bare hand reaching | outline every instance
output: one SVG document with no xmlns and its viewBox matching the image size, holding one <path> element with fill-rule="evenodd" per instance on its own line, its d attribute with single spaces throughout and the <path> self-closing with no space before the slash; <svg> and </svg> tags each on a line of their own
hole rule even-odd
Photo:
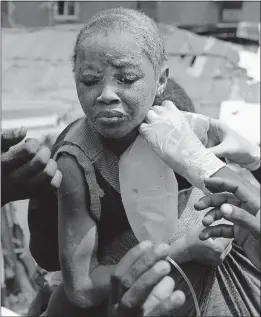
<svg viewBox="0 0 261 317">
<path fill-rule="evenodd" d="M 1 168 L 2 172 L 1 183 L 2 190 L 1 191 L 1 204 L 2 206 L 9 202 L 19 200 L 27 199 L 32 197 L 42 190 L 48 187 L 55 189 L 59 188 L 62 178 L 61 172 L 57 168 L 56 162 L 52 159 L 50 159 L 50 150 L 46 147 L 41 146 L 37 139 L 27 139 L 24 143 L 20 143 L 25 137 L 27 132 L 25 128 L 20 129 L 7 131 L 1 134 Z"/>
<path fill-rule="evenodd" d="M 251 262 L 260 270 L 260 195 L 249 189 L 246 184 L 228 180 L 217 177 L 205 180 L 205 185 L 213 194 L 204 197 L 194 205 L 197 210 L 202 210 L 210 207 L 214 207 L 206 215 L 203 220 L 203 224 L 207 227 L 200 234 L 200 239 L 205 240 L 211 237 L 215 237 L 234 238 L 237 244 L 241 246 Z M 220 219 L 224 218 L 235 225 L 220 224 L 215 226 L 211 226 L 215 221 Z"/>
<path fill-rule="evenodd" d="M 179 291 L 174 291 L 175 282 L 169 275 L 171 269 L 169 263 L 165 260 L 169 250 L 169 246 L 165 244 L 161 244 L 154 247 L 151 242 L 146 241 L 141 243 L 128 252 L 117 265 L 111 281 L 110 306 L 109 317 L 124 317 L 129 316 L 133 317 L 148 316 L 173 316 L 174 311 L 182 306 L 185 301 L 185 296 L 183 292 Z"/>
</svg>

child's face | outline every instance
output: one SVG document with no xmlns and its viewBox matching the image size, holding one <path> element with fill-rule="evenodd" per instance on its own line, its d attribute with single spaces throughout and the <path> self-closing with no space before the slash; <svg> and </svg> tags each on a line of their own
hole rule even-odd
<svg viewBox="0 0 261 317">
<path fill-rule="evenodd" d="M 142 50 L 139 43 L 135 39 L 129 32 L 121 31 L 115 31 L 108 36 L 98 33 L 89 36 L 81 42 L 77 55 L 75 71 L 76 86 L 79 99 L 84 112 L 99 133 L 105 137 L 114 138 L 120 138 L 126 135 L 140 124 L 144 120 L 145 116 L 152 105 L 155 97 L 158 81 L 155 75 L 155 71 L 151 63 Z"/>
</svg>

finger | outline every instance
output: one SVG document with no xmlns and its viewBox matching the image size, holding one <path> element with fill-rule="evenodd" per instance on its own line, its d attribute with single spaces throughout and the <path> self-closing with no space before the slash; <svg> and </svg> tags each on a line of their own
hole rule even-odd
<svg viewBox="0 0 261 317">
<path fill-rule="evenodd" d="M 123 296 L 119 306 L 120 315 L 124 316 L 128 310 L 129 314 L 131 310 L 136 309 L 142 306 L 146 299 L 152 291 L 155 285 L 158 284 L 163 277 L 170 273 L 171 269 L 170 264 L 166 261 L 159 261 L 149 270 L 142 275 Z"/>
<path fill-rule="evenodd" d="M 203 210 L 212 207 L 220 207 L 222 204 L 227 203 L 237 203 L 235 200 L 234 196 L 230 193 L 219 193 L 215 194 L 212 194 L 202 197 L 199 201 L 194 204 L 194 208 L 197 210 Z"/>
<path fill-rule="evenodd" d="M 224 142 L 221 143 L 213 147 L 209 147 L 208 149 L 214 154 L 218 157 L 224 157 L 224 153 L 226 152 L 227 148 L 226 144 L 224 144 Z"/>
<path fill-rule="evenodd" d="M 51 182 L 51 187 L 55 190 L 59 189 L 62 181 L 62 174 L 58 169 L 55 173 L 55 174 Z"/>
<path fill-rule="evenodd" d="M 142 274 L 148 270 L 157 262 L 166 258 L 168 254 L 169 250 L 169 245 L 165 243 L 162 243 L 157 245 L 150 250 L 143 254 L 131 267 L 131 268 L 125 271 L 124 275 L 121 280 L 122 286 L 127 289 L 131 287 L 134 283 Z"/>
<path fill-rule="evenodd" d="M 173 278 L 169 276 L 165 276 L 153 289 L 151 295 L 158 299 L 159 301 L 163 301 L 165 299 L 169 296 L 170 296 L 173 291 L 174 291 L 175 283 Z"/>
<path fill-rule="evenodd" d="M 160 106 L 165 107 L 173 111 L 180 112 L 180 111 L 175 105 L 172 101 L 168 100 L 164 100 L 166 101 L 163 101 L 162 105 Z"/>
<path fill-rule="evenodd" d="M 208 189 L 214 193 L 230 192 L 243 202 L 246 195 L 245 190 L 247 190 L 244 185 L 232 180 L 222 178 L 218 177 L 211 177 L 213 178 L 208 178 L 204 180 L 205 185 Z"/>
<path fill-rule="evenodd" d="M 111 276 L 111 300 L 113 304 L 116 304 L 121 299 L 123 291 L 121 285 L 121 279 L 123 276 L 126 270 L 127 270 L 147 251 L 151 249 L 153 245 L 152 242 L 148 241 L 144 241 L 139 244 L 133 248 L 121 259 L 117 265 L 115 270 Z"/>
<path fill-rule="evenodd" d="M 163 111 L 163 107 L 161 106 L 156 105 L 152 107 L 151 110 L 155 112 L 157 115 L 161 115 Z"/>
<path fill-rule="evenodd" d="M 250 203 L 251 201 L 251 207 L 253 204 L 253 209 L 257 209 L 258 210 L 260 206 L 260 199 L 259 195 L 255 200 L 255 196 L 253 193 L 248 187 L 243 184 L 242 183 L 226 179 L 215 177 L 213 178 L 209 178 L 204 181 L 206 186 L 210 191 L 215 192 L 229 192 L 233 194 L 240 202 L 245 204 L 249 202 Z"/>
<path fill-rule="evenodd" d="M 14 182 L 20 182 L 25 181 L 37 175 L 46 168 L 51 155 L 50 150 L 46 147 L 41 147 L 40 149 L 32 160 L 13 172 L 10 176 L 10 179 Z"/>
<path fill-rule="evenodd" d="M 191 123 L 195 116 L 193 113 L 188 112 L 184 111 L 180 111 L 183 113 L 189 124 Z"/>
<path fill-rule="evenodd" d="M 10 147 L 17 144 L 23 140 L 25 138 L 27 131 L 25 127 L 20 127 L 22 128 L 11 130 L 3 131 L 1 134 L 1 152 L 5 152 L 9 150 Z"/>
<path fill-rule="evenodd" d="M 7 152 L 2 154 L 1 157 L 1 164 L 2 168 L 4 168 L 6 172 L 9 172 L 15 169 L 20 167 L 28 162 L 33 159 L 40 147 L 40 143 L 35 139 L 30 139 L 25 143 L 17 146 L 11 149 Z"/>
<path fill-rule="evenodd" d="M 173 316 L 177 310 L 181 308 L 185 302 L 185 294 L 181 291 L 178 290 L 174 292 L 169 297 L 162 302 L 151 312 L 150 312 L 149 316 Z"/>
<path fill-rule="evenodd" d="M 127 270 L 131 268 L 136 261 L 143 255 L 147 252 L 151 250 L 153 247 L 153 245 L 151 241 L 143 241 L 128 252 L 120 261 L 117 265 L 117 268 L 114 273 L 116 274 L 116 277 L 120 277 L 121 278 Z"/>
<path fill-rule="evenodd" d="M 159 117 L 158 114 L 156 114 L 152 109 L 150 110 L 149 110 L 145 118 L 145 122 L 149 124 L 150 124 L 156 121 L 158 118 Z"/>
<path fill-rule="evenodd" d="M 53 179 L 57 170 L 57 164 L 54 160 L 50 159 L 47 164 L 43 171 L 32 177 L 28 183 L 28 188 L 30 191 L 30 193 L 36 193 L 40 190 L 44 189 L 51 186 L 52 179 Z"/>
<path fill-rule="evenodd" d="M 224 218 L 245 229 L 249 231 L 255 238 L 260 239 L 260 219 L 252 215 L 245 210 L 235 206 L 227 204 L 225 204 L 220 207 L 222 215 L 223 213 Z"/>
<path fill-rule="evenodd" d="M 205 226 L 209 226 L 215 221 L 219 220 L 223 218 L 223 214 L 221 212 L 220 208 L 214 208 L 208 212 L 207 213 L 202 220 L 202 224 Z"/>
<path fill-rule="evenodd" d="M 216 237 L 223 238 L 234 238 L 234 227 L 233 225 L 219 224 L 221 225 L 212 226 L 205 228 L 199 235 L 199 239 L 204 241 L 210 238 Z"/>
<path fill-rule="evenodd" d="M 148 128 L 148 124 L 146 123 L 142 123 L 141 125 L 140 123 L 139 129 L 139 133 L 143 136 L 144 136 L 145 138 L 146 134 Z"/>
<path fill-rule="evenodd" d="M 147 298 L 143 305 L 144 313 L 144 315 L 149 315 L 150 312 L 161 302 L 170 296 L 174 290 L 175 284 L 174 279 L 169 276 L 165 276 L 153 289 L 152 291 Z"/>
</svg>

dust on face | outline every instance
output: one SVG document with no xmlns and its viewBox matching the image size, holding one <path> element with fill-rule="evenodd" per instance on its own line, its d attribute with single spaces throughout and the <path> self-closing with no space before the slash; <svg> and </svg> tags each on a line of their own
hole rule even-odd
<svg viewBox="0 0 261 317">
<path fill-rule="evenodd" d="M 158 81 L 155 75 L 155 70 L 152 64 L 143 51 L 140 42 L 130 32 L 117 30 L 106 34 L 103 32 L 96 32 L 87 36 L 79 45 L 77 52 L 75 67 L 75 78 L 78 97 L 84 112 L 95 128 L 102 136 L 110 138 L 121 138 L 125 136 L 137 127 L 144 119 L 154 100 L 156 93 Z"/>
</svg>

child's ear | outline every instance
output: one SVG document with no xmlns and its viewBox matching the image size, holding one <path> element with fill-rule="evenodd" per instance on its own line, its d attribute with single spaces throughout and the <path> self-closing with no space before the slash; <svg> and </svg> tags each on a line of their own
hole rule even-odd
<svg viewBox="0 0 261 317">
<path fill-rule="evenodd" d="M 156 95 L 157 96 L 159 97 L 164 91 L 166 87 L 169 76 L 169 68 L 165 66 L 163 68 L 162 66 L 159 76 L 158 81 L 158 85 Z"/>
</svg>

